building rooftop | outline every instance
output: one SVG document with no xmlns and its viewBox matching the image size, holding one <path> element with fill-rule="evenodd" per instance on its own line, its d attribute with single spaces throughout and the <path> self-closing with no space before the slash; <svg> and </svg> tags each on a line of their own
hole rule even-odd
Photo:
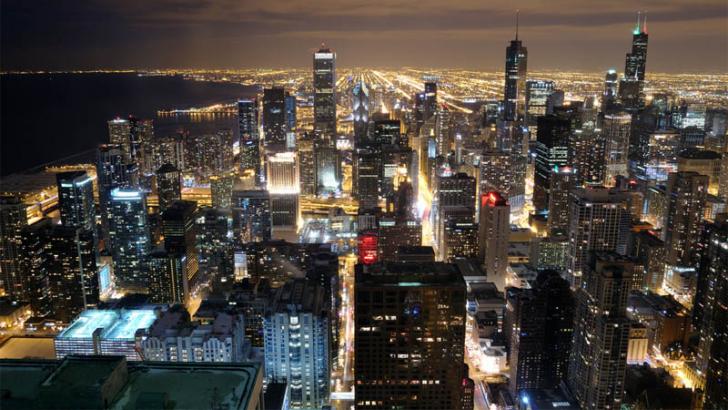
<svg viewBox="0 0 728 410">
<path fill-rule="evenodd" d="M 370 265 L 357 264 L 356 269 L 356 281 L 357 285 L 361 284 L 382 285 L 405 287 L 430 286 L 436 285 L 449 286 L 465 285 L 462 274 L 457 265 L 443 262 L 422 262 L 418 263 L 396 262 L 382 262 Z"/>
<path fill-rule="evenodd" d="M 92 338 L 95 330 L 100 328 L 103 329 L 101 335 L 102 339 L 134 339 L 136 331 L 140 329 L 148 329 L 154 322 L 157 318 L 155 310 L 151 309 L 121 310 L 103 310 L 91 309 L 82 312 L 69 326 L 57 336 L 57 339 L 65 339 Z"/>
</svg>

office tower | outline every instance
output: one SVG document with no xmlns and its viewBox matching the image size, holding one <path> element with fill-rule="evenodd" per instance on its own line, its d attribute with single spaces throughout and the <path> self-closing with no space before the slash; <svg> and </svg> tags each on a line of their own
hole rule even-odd
<svg viewBox="0 0 728 410">
<path fill-rule="evenodd" d="M 676 171 L 677 158 L 680 152 L 680 134 L 674 130 L 656 130 L 650 133 L 646 149 L 644 172 L 649 179 L 661 182 L 666 181 L 669 173 Z"/>
<path fill-rule="evenodd" d="M 310 138 L 308 138 L 308 134 L 304 134 L 304 138 L 299 139 L 297 143 L 297 153 L 299 160 L 299 167 L 301 194 L 309 196 L 316 194 L 315 185 L 316 187 L 316 168 L 314 150 L 314 141 Z"/>
<path fill-rule="evenodd" d="M 679 153 L 677 157 L 677 172 L 692 171 L 699 174 L 708 176 L 709 180 L 708 187 L 708 194 L 717 196 L 719 193 L 719 182 L 720 178 L 722 155 L 714 151 L 704 150 L 688 149 Z"/>
<path fill-rule="evenodd" d="M 652 233 L 647 231 L 641 231 L 643 232 L 633 233 L 631 257 L 634 257 L 641 271 L 641 275 L 643 279 L 641 289 L 650 291 L 654 293 L 660 292 L 663 283 L 666 263 L 666 251 L 665 243 Z"/>
<path fill-rule="evenodd" d="M 221 129 L 214 132 L 195 135 L 187 135 L 185 139 L 185 153 L 186 157 L 185 162 L 188 172 L 194 173 L 198 180 L 205 181 L 211 176 L 233 170 L 233 135 L 231 129 Z"/>
<path fill-rule="evenodd" d="M 615 191 L 602 187 L 575 188 L 571 195 L 571 209 L 569 233 L 569 259 L 567 275 L 572 287 L 576 288 L 580 286 L 583 273 L 591 251 L 607 251 L 625 254 L 627 244 L 631 218 L 627 206 L 626 198 Z"/>
<path fill-rule="evenodd" d="M 131 144 L 130 135 L 131 131 L 130 124 L 128 120 L 116 117 L 118 118 L 108 121 L 109 143 L 113 145 L 119 145 L 122 150 L 125 164 L 126 163 L 130 162 L 131 154 Z"/>
<path fill-rule="evenodd" d="M 418 246 L 422 244 L 422 227 L 420 221 L 413 218 L 403 218 L 387 214 L 378 218 L 378 228 L 376 232 L 378 260 L 386 261 L 390 261 L 395 259 L 397 249 L 401 246 Z"/>
<path fill-rule="evenodd" d="M 720 408 L 728 403 L 728 393 L 726 387 L 728 372 L 728 306 L 725 302 L 728 298 L 728 224 L 725 214 L 715 223 L 706 224 L 702 237 L 701 246 L 701 254 L 698 277 L 701 282 L 698 287 L 702 297 L 696 299 L 701 305 L 696 304 L 696 308 L 702 307 L 699 326 L 700 332 L 700 340 L 697 357 L 698 370 L 705 374 L 706 381 L 704 399 L 704 408 Z"/>
<path fill-rule="evenodd" d="M 700 130 L 705 130 L 706 122 L 706 104 L 699 104 L 693 103 L 688 105 L 685 114 L 682 120 L 681 127 L 683 129 L 687 128 L 694 127 Z"/>
<path fill-rule="evenodd" d="M 355 325 L 355 354 L 356 408 L 379 408 L 390 406 L 405 409 L 449 409 L 460 408 L 463 395 L 462 361 L 464 352 L 466 289 L 462 274 L 456 265 L 432 262 L 417 263 L 388 263 L 356 266 Z"/>
<path fill-rule="evenodd" d="M 513 182 L 511 178 L 512 171 L 511 166 L 511 156 L 509 153 L 494 151 L 488 151 L 481 154 L 480 169 L 480 180 L 479 193 L 494 191 L 508 193 L 511 191 L 511 186 Z"/>
<path fill-rule="evenodd" d="M 596 252 L 584 272 L 584 284 L 576 289 L 576 305 L 572 354 L 568 374 L 568 385 L 583 409 L 593 409 L 620 408 L 623 396 L 630 323 L 626 316 L 626 305 L 632 279 L 620 256 L 610 252 Z"/>
<path fill-rule="evenodd" d="M 197 247 L 195 220 L 197 207 L 196 202 L 179 200 L 171 203 L 162 214 L 162 231 L 164 238 L 164 247 L 170 254 L 184 256 L 185 266 L 183 266 L 185 272 L 191 283 L 198 271 L 199 263 Z"/>
<path fill-rule="evenodd" d="M 260 190 L 240 190 L 234 189 L 232 202 L 233 210 L 235 239 L 243 243 L 267 241 L 271 239 L 271 212 L 270 195 L 268 191 Z"/>
<path fill-rule="evenodd" d="M 380 156 L 381 162 L 379 186 L 380 197 L 391 198 L 397 195 L 398 188 L 401 184 L 414 181 L 416 182 L 418 175 L 413 167 L 415 164 L 414 158 L 415 154 L 412 149 L 398 145 L 383 145 Z"/>
<path fill-rule="evenodd" d="M 525 90 L 527 67 L 527 48 L 522 46 L 522 42 L 518 38 L 518 19 L 516 22 L 516 35 L 506 50 L 505 76 L 504 105 L 503 118 L 507 121 L 514 121 L 523 118 L 524 114 L 525 98 Z"/>
<path fill-rule="evenodd" d="M 186 171 L 187 167 L 185 159 L 185 140 L 190 132 L 184 131 L 179 131 L 171 135 L 157 138 L 152 142 L 153 150 L 153 164 L 156 169 L 167 163 L 174 165 L 179 171 Z"/>
<path fill-rule="evenodd" d="M 95 207 L 93 195 L 93 187 L 92 180 L 85 171 L 71 171 L 56 174 L 56 179 L 58 188 L 59 206 L 61 217 L 61 221 L 64 226 L 83 229 L 93 233 L 95 230 Z"/>
<path fill-rule="evenodd" d="M 140 119 L 130 115 L 128 120 L 129 124 L 129 136 L 131 161 L 138 166 L 142 174 L 150 174 L 155 171 L 151 167 L 151 161 L 148 161 L 146 157 L 147 153 L 151 153 L 149 149 L 151 143 L 154 138 L 154 130 L 152 120 Z"/>
<path fill-rule="evenodd" d="M 553 81 L 547 80 L 530 80 L 526 81 L 525 104 L 526 122 L 533 135 L 536 131 L 536 124 L 537 118 L 546 114 L 546 104 L 548 96 L 554 91 L 554 85 Z"/>
<path fill-rule="evenodd" d="M 631 52 L 626 54 L 626 59 L 624 76 L 620 82 L 620 90 L 619 88 L 620 99 L 625 109 L 630 112 L 635 112 L 644 106 L 644 85 L 648 40 L 648 35 L 646 31 L 646 16 L 642 22 L 639 13 L 637 19 L 637 24 L 633 32 L 632 47 Z"/>
<path fill-rule="evenodd" d="M 550 176 L 548 211 L 548 225 L 549 235 L 553 237 L 563 237 L 568 235 L 570 223 L 570 197 L 571 191 L 576 185 L 576 180 L 575 171 L 569 167 L 555 167 L 551 172 Z"/>
<path fill-rule="evenodd" d="M 23 203 L 19 197 L 11 196 L 2 196 L 0 199 L 0 278 L 5 294 L 17 299 L 23 294 L 23 283 L 20 268 L 19 254 L 21 243 L 21 232 L 23 228 L 27 226 L 27 205 Z"/>
<path fill-rule="evenodd" d="M 667 195 L 668 201 L 664 227 L 666 232 L 665 241 L 668 250 L 667 263 L 673 266 L 693 266 L 695 245 L 698 243 L 708 187 L 708 177 L 694 172 L 678 172 L 669 174 L 667 188 Z"/>
<path fill-rule="evenodd" d="M 118 285 L 123 288 L 145 288 L 149 285 L 146 267 L 146 257 L 150 249 L 151 240 L 147 217 L 146 196 L 141 190 L 129 188 L 116 188 L 111 191 L 109 210 L 109 233 L 114 266 L 114 272 Z"/>
<path fill-rule="evenodd" d="M 539 273 L 533 287 L 529 289 L 512 288 L 507 292 L 506 322 L 511 324 L 511 334 L 504 335 L 510 339 L 510 390 L 514 397 L 518 397 L 521 390 L 538 388 L 547 389 L 556 387 L 566 379 L 572 342 L 574 318 L 574 297 L 567 281 L 560 277 L 558 271 L 546 270 Z"/>
<path fill-rule="evenodd" d="M 285 99 L 285 117 L 286 131 L 289 133 L 295 133 L 297 126 L 297 103 L 296 96 L 286 92 Z"/>
<path fill-rule="evenodd" d="M 374 122 L 374 128 L 372 131 L 373 143 L 381 145 L 402 145 L 400 142 L 402 132 L 401 130 L 402 125 L 400 120 L 378 120 Z"/>
<path fill-rule="evenodd" d="M 286 151 L 286 133 L 285 110 L 285 90 L 281 87 L 264 88 L 262 117 L 263 129 L 264 145 L 267 152 L 275 153 Z"/>
<path fill-rule="evenodd" d="M 261 163 L 259 130 L 258 123 L 258 103 L 256 99 L 246 99 L 238 101 L 238 115 L 240 142 L 240 166 L 243 171 L 252 171 L 256 177 L 256 181 L 260 181 Z"/>
<path fill-rule="evenodd" d="M 299 194 L 284 194 L 270 193 L 270 201 L 271 223 L 272 234 L 274 238 L 286 239 L 293 240 L 298 229 L 298 222 L 300 213 Z"/>
<path fill-rule="evenodd" d="M 300 185 L 298 171 L 298 164 L 295 152 L 281 152 L 273 155 L 269 155 L 267 159 L 267 189 L 270 193 L 281 194 L 298 194 L 300 190 Z"/>
<path fill-rule="evenodd" d="M 230 208 L 232 201 L 232 193 L 237 174 L 230 172 L 217 175 L 210 176 L 211 198 L 212 206 L 222 208 Z"/>
<path fill-rule="evenodd" d="M 379 151 L 374 149 L 364 148 L 356 149 L 353 155 L 354 165 L 354 172 L 352 194 L 359 200 L 359 209 L 370 209 L 378 207 L 379 200 L 380 178 L 380 168 L 381 160 Z"/>
<path fill-rule="evenodd" d="M 317 195 L 326 196 L 337 195 L 341 190 L 341 162 L 339 152 L 335 147 L 330 145 L 326 142 L 316 141 L 314 144 L 314 153 L 316 175 L 315 182 L 315 191 Z"/>
<path fill-rule="evenodd" d="M 441 235 L 442 239 L 439 245 L 440 260 L 448 262 L 453 262 L 455 258 L 477 258 L 479 253 L 478 240 L 478 224 L 474 223 L 472 208 L 466 207 L 447 207 L 443 212 L 442 219 L 443 231 Z"/>
<path fill-rule="evenodd" d="M 540 116 L 537 121 L 538 126 L 537 137 L 535 144 L 535 163 L 533 205 L 538 213 L 547 210 L 549 203 L 549 192 L 551 183 L 550 179 L 553 171 L 562 167 L 570 167 L 573 160 L 573 153 L 570 147 L 571 121 L 568 117 L 554 115 Z"/>
<path fill-rule="evenodd" d="M 557 89 L 552 92 L 547 98 L 546 105 L 546 114 L 551 115 L 557 113 L 558 110 L 564 106 L 565 96 L 564 91 Z"/>
<path fill-rule="evenodd" d="M 335 64 L 336 54 L 322 44 L 322 47 L 313 54 L 313 77 L 314 99 L 314 133 L 317 141 L 321 141 L 327 146 L 333 146 L 336 139 L 336 81 Z"/>
<path fill-rule="evenodd" d="M 323 288 L 304 280 L 299 279 L 288 282 L 277 290 L 264 320 L 265 354 L 265 376 L 269 383 L 274 382 L 287 383 L 290 409 L 319 408 L 328 405 L 329 401 L 331 360 L 329 346 L 329 328 L 331 321 L 331 314 Z"/>
<path fill-rule="evenodd" d="M 109 206 L 111 199 L 111 192 L 114 188 L 135 186 L 138 182 L 138 168 L 125 162 L 123 149 L 121 145 L 115 144 L 103 144 L 98 147 L 96 169 L 100 211 L 103 236 L 104 240 L 108 242 L 109 218 Z"/>
<path fill-rule="evenodd" d="M 233 243 L 232 239 L 233 225 L 232 211 L 228 208 L 202 208 L 198 213 L 196 220 L 197 242 L 197 247 L 199 259 L 199 271 L 211 278 L 216 278 L 221 282 L 228 281 L 230 285 L 234 279 L 233 252 Z"/>
<path fill-rule="evenodd" d="M 369 89 L 362 79 L 356 83 L 352 90 L 352 111 L 354 126 L 354 132 L 355 146 L 358 147 L 364 142 L 369 139 L 368 133 L 370 108 L 369 93 Z"/>
<path fill-rule="evenodd" d="M 622 112 L 623 113 L 606 114 L 603 119 L 602 124 L 602 132 L 605 143 L 605 162 L 606 172 L 604 183 L 607 185 L 612 186 L 617 175 L 628 176 L 628 158 L 632 116 L 628 113 Z"/>
<path fill-rule="evenodd" d="M 434 238 L 437 243 L 440 243 L 444 230 L 444 217 L 447 210 L 452 207 L 465 207 L 475 216 L 476 179 L 464 173 L 459 173 L 452 176 L 438 178 L 432 207 Z"/>
<path fill-rule="evenodd" d="M 576 130 L 571 136 L 574 156 L 573 165 L 577 174 L 577 185 L 602 185 L 605 178 L 605 141 L 600 129 L 590 130 Z"/>
<path fill-rule="evenodd" d="M 489 281 L 495 283 L 499 290 L 503 291 L 506 286 L 506 278 L 508 263 L 508 245 L 510 233 L 510 206 L 505 198 L 499 192 L 493 191 L 481 195 L 480 202 L 479 225 L 479 258 L 483 263 Z"/>
<path fill-rule="evenodd" d="M 618 76 L 616 70 L 612 69 L 609 69 L 606 74 L 605 77 L 604 89 L 602 97 L 602 106 L 601 108 L 602 112 L 607 113 L 611 111 L 614 107 L 617 101 L 618 95 Z"/>
<path fill-rule="evenodd" d="M 163 249 L 158 249 L 150 253 L 148 260 L 149 293 L 150 301 L 154 303 L 167 304 L 186 304 L 190 296 L 190 289 L 186 266 L 185 256 L 181 254 L 176 254 Z"/>
<path fill-rule="evenodd" d="M 160 213 L 164 212 L 173 202 L 181 199 L 181 176 L 179 171 L 173 164 L 168 163 L 163 165 L 156 171 L 157 181 L 157 193 Z"/>
</svg>

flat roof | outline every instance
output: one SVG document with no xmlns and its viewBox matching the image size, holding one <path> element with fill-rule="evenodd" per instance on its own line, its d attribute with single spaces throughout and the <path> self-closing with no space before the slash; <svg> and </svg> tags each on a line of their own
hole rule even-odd
<svg viewBox="0 0 728 410">
<path fill-rule="evenodd" d="M 12 337 L 0 346 L 0 359 L 22 359 L 27 358 L 52 359 L 56 359 L 54 340 L 52 337 Z"/>
<path fill-rule="evenodd" d="M 114 310 L 105 310 L 91 309 L 83 312 L 72 322 L 70 326 L 60 333 L 56 338 L 59 339 L 69 339 L 92 338 L 95 330 L 99 328 L 104 328 L 101 337 L 104 339 L 133 339 L 138 329 L 148 329 L 153 324 L 157 317 L 154 309 Z"/>
<path fill-rule="evenodd" d="M 92 338 L 94 331 L 98 328 L 107 328 L 118 318 L 118 312 L 111 310 L 100 310 L 92 309 L 83 311 L 71 324 L 56 337 L 57 339 L 86 338 Z"/>
</svg>

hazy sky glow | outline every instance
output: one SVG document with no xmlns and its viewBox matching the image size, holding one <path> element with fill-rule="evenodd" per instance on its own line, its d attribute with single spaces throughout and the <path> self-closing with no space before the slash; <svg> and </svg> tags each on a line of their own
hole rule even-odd
<svg viewBox="0 0 728 410">
<path fill-rule="evenodd" d="M 339 53 L 339 65 L 381 67 L 410 66 L 468 68 L 489 70 L 502 68 L 505 47 L 514 34 L 514 11 L 521 9 L 521 36 L 529 51 L 529 67 L 536 69 L 568 69 L 601 70 L 612 66 L 622 71 L 638 9 L 647 11 L 650 40 L 647 70 L 658 72 L 728 72 L 728 2 L 724 0 L 607 0 L 265 0 L 69 0 L 1 0 L 1 69 L 59 69 L 192 67 L 197 68 L 300 67 L 310 65 L 310 52 L 323 40 Z"/>
</svg>

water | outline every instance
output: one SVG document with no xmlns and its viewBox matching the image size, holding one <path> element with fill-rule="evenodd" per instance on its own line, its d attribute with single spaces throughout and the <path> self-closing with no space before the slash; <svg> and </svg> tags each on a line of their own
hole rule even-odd
<svg viewBox="0 0 728 410">
<path fill-rule="evenodd" d="M 189 81 L 178 77 L 141 77 L 134 74 L 33 74 L 29 75 L 0 75 L 0 157 L 0 174 L 5 175 L 24 170 L 62 158 L 93 150 L 97 145 L 108 141 L 107 121 L 118 116 L 125 117 L 132 114 L 140 118 L 155 118 L 155 131 L 158 136 L 169 133 L 180 127 L 191 129 L 235 128 L 235 117 L 218 118 L 213 121 L 192 123 L 185 119 L 156 119 L 156 112 L 160 109 L 182 108 L 232 102 L 241 97 L 253 96 L 256 87 L 248 87 L 237 84 Z"/>
</svg>

